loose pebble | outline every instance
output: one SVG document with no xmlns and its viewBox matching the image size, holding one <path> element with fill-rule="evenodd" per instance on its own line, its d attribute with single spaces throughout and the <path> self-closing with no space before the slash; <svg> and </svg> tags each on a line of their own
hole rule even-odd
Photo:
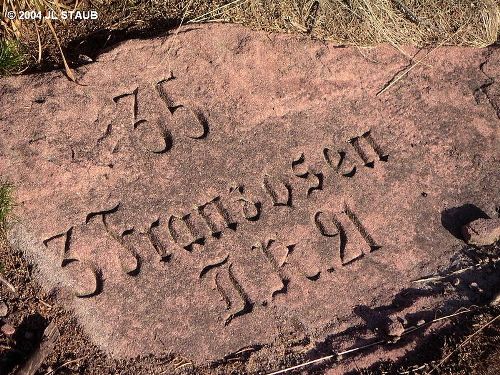
<svg viewBox="0 0 500 375">
<path fill-rule="evenodd" d="M 1 332 L 5 335 L 9 337 L 14 335 L 16 331 L 14 327 L 12 325 L 8 324 L 4 324 L 0 329 Z"/>
<path fill-rule="evenodd" d="M 0 302 L 0 318 L 6 317 L 8 314 L 8 307 L 5 302 L 1 301 Z"/>
</svg>

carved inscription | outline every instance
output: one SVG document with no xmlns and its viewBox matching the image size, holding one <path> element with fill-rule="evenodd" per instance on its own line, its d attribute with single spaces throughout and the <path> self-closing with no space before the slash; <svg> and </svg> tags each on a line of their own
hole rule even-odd
<svg viewBox="0 0 500 375">
<path fill-rule="evenodd" d="M 263 186 L 271 198 L 274 206 L 292 206 L 292 188 L 290 184 L 278 178 L 273 177 L 266 175 L 263 180 Z"/>
<path fill-rule="evenodd" d="M 222 202 L 220 197 L 216 197 L 208 202 L 198 207 L 198 211 L 200 215 L 204 220 L 206 224 L 211 230 L 211 235 L 216 238 L 220 238 L 225 228 L 228 228 L 233 230 L 237 230 L 237 223 L 231 216 L 231 215 Z"/>
<path fill-rule="evenodd" d="M 234 200 L 241 203 L 242 211 L 244 218 L 249 221 L 256 221 L 260 218 L 262 206 L 261 202 L 255 201 L 250 197 L 247 196 L 244 192 L 244 186 L 240 185 L 239 186 L 230 188 L 229 191 L 232 196 Z"/>
<path fill-rule="evenodd" d="M 380 147 L 375 141 L 371 135 L 371 131 L 367 131 L 360 136 L 357 136 L 350 139 L 349 142 L 353 147 L 356 151 L 359 156 L 363 161 L 366 167 L 373 168 L 375 163 L 375 158 L 378 158 L 378 160 L 386 162 L 388 159 L 388 155 L 383 153 Z M 371 150 L 371 153 L 363 147 L 363 143 L 367 144 Z"/>
<path fill-rule="evenodd" d="M 222 261 L 206 266 L 200 274 L 200 278 L 207 277 L 211 274 L 213 274 L 213 280 L 215 288 L 220 295 L 222 300 L 225 304 L 225 308 L 228 313 L 224 319 L 224 325 L 227 325 L 235 318 L 251 312 L 253 308 L 253 304 L 248 295 L 234 273 L 232 263 L 227 261 L 230 256 L 226 256 Z"/>
<path fill-rule="evenodd" d="M 301 153 L 299 157 L 294 159 L 291 164 L 293 174 L 298 177 L 306 181 L 308 185 L 306 196 L 309 197 L 313 192 L 323 190 L 323 186 L 324 176 L 322 172 L 317 172 L 312 169 L 306 162 L 304 153 Z"/>
<path fill-rule="evenodd" d="M 315 223 L 317 228 L 322 235 L 326 237 L 338 237 L 337 246 L 338 244 L 338 251 L 341 261 L 344 266 L 364 256 L 365 254 L 380 248 L 370 235 L 359 219 L 346 204 L 342 212 L 336 213 L 318 211 L 314 217 Z M 348 228 L 352 228 L 350 231 Z"/>
<path fill-rule="evenodd" d="M 78 244 L 92 247 L 91 238 L 96 238 L 101 245 L 116 256 L 125 277 L 136 277 L 141 271 L 141 264 L 146 254 L 158 254 L 158 261 L 166 265 L 187 256 L 202 267 L 198 278 L 202 283 L 211 287 L 221 300 L 221 307 L 225 313 L 222 319 L 224 325 L 228 325 L 235 319 L 251 312 L 257 303 L 265 307 L 280 295 L 286 295 L 295 278 L 304 278 L 313 283 L 329 273 L 335 272 L 333 265 L 346 267 L 381 247 L 370 233 L 369 229 L 351 207 L 344 203 L 341 210 L 317 209 L 311 218 L 312 234 L 331 243 L 331 262 L 324 263 L 310 241 L 293 241 L 285 244 L 277 240 L 273 235 L 254 244 L 243 244 L 263 263 L 262 272 L 271 272 L 275 281 L 269 285 L 267 295 L 254 295 L 247 291 L 256 289 L 246 285 L 250 278 L 239 278 L 245 271 L 232 251 L 209 261 L 203 257 L 209 244 L 218 244 L 224 246 L 225 236 L 239 231 L 241 224 L 258 225 L 264 209 L 294 211 L 294 206 L 302 201 L 293 197 L 297 192 L 296 184 L 306 185 L 304 200 L 309 201 L 314 194 L 323 194 L 325 177 L 332 174 L 338 178 L 351 178 L 360 170 L 359 165 L 372 169 L 378 161 L 387 162 L 388 156 L 374 139 L 372 132 L 368 131 L 348 140 L 345 148 L 329 147 L 318 150 L 324 162 L 324 168 L 312 167 L 308 162 L 308 155 L 301 153 L 290 159 L 289 170 L 280 175 L 262 174 L 261 191 L 248 191 L 243 184 L 236 185 L 204 202 L 194 202 L 194 208 L 165 216 L 159 211 L 156 220 L 141 226 L 142 231 L 124 221 L 123 208 L 119 204 L 107 210 L 88 214 L 84 223 L 71 227 L 68 231 L 54 235 L 43 242 L 44 246 L 58 252 L 63 269 L 76 262 L 91 273 L 93 287 L 81 288 L 74 292 L 79 297 L 88 297 L 101 293 L 103 276 L 97 267 L 78 259 Z M 197 125 L 185 134 L 192 139 L 202 139 L 209 133 L 203 117 L 193 112 L 197 120 Z M 174 116 L 184 106 L 175 104 L 159 83 L 156 88 L 170 115 Z M 145 124 L 137 115 L 137 90 L 114 99 L 119 102 L 127 97 L 132 99 L 134 130 Z M 155 132 L 164 141 L 159 149 L 146 144 L 147 151 L 158 153 L 165 152 L 167 144 L 166 131 L 162 124 L 156 124 Z M 91 243 L 83 244 L 84 239 Z M 267 202 L 260 201 L 263 196 Z"/>
<path fill-rule="evenodd" d="M 78 247 L 79 244 L 73 236 L 74 231 L 80 230 L 80 228 L 71 227 L 65 232 L 53 236 L 43 241 L 44 247 L 56 254 L 60 257 L 60 266 L 69 281 L 68 287 L 72 290 L 76 297 L 81 298 L 91 297 L 100 293 L 102 289 L 102 275 L 96 265 L 88 261 L 80 259 L 78 255 L 78 251 L 75 251 L 74 247 Z"/>
<path fill-rule="evenodd" d="M 168 227 L 169 233 L 173 240 L 181 247 L 189 251 L 192 251 L 195 244 L 203 245 L 205 241 L 204 237 L 198 235 L 196 230 L 191 220 L 191 214 L 188 213 L 182 216 L 183 217 L 173 215 L 169 217 L 168 222 Z"/>
<path fill-rule="evenodd" d="M 202 140 L 208 137 L 210 130 L 209 122 L 204 113 L 198 109 L 174 102 L 167 93 L 165 87 L 166 82 L 175 78 L 170 78 L 156 83 L 154 92 L 166 106 L 168 110 L 147 118 L 142 117 L 139 110 L 143 105 L 148 109 L 152 104 L 139 101 L 139 88 L 136 88 L 132 91 L 118 95 L 113 98 L 113 102 L 117 105 L 118 109 L 127 112 L 131 114 L 130 126 L 124 125 L 132 142 L 138 148 L 156 154 L 164 154 L 171 150 L 174 144 L 174 138 L 171 124 L 178 124 L 175 128 L 179 131 L 181 136 L 197 140 Z M 106 132 L 101 139 L 110 136 L 113 131 L 113 127 L 108 125 Z M 154 113 L 159 112 L 156 107 Z"/>
</svg>

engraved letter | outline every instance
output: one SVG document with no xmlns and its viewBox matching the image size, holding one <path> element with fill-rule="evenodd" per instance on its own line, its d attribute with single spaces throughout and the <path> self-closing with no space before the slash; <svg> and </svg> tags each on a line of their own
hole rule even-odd
<svg viewBox="0 0 500 375">
<path fill-rule="evenodd" d="M 229 211 L 225 208 L 222 202 L 220 197 L 216 197 L 210 201 L 198 207 L 198 211 L 200 215 L 204 220 L 211 231 L 212 236 L 216 238 L 220 238 L 225 228 L 236 230 L 237 226 L 237 222 L 231 218 Z"/>
<path fill-rule="evenodd" d="M 240 185 L 239 186 L 230 188 L 230 194 L 233 194 L 237 196 L 234 199 L 242 204 L 242 212 L 245 219 L 249 221 L 257 221 L 260 217 L 262 204 L 258 201 L 254 201 L 249 197 L 244 194 L 244 187 Z"/>
<path fill-rule="evenodd" d="M 200 274 L 200 278 L 204 278 L 209 273 L 213 270 L 218 269 L 215 273 L 214 278 L 215 287 L 221 296 L 222 299 L 225 303 L 226 309 L 229 313 L 224 320 L 224 326 L 228 325 L 233 319 L 251 312 L 253 309 L 253 304 L 234 273 L 232 264 L 228 262 L 229 256 L 227 256 L 220 261 L 205 267 Z"/>
<path fill-rule="evenodd" d="M 370 252 L 380 248 L 369 234 L 359 219 L 349 207 L 345 205 L 344 210 L 337 214 L 321 212 L 317 212 L 314 218 L 316 226 L 322 235 L 328 237 L 332 237 L 339 236 L 339 252 L 342 265 L 346 265 L 364 256 L 366 252 Z M 354 228 L 348 234 L 348 228 Z"/>
<path fill-rule="evenodd" d="M 168 226 L 169 232 L 173 240 L 180 246 L 189 251 L 193 251 L 193 245 L 196 244 L 203 245 L 205 242 L 203 236 L 197 235 L 196 231 L 190 221 L 190 214 L 187 214 L 182 217 L 171 215 L 168 221 Z"/>
<path fill-rule="evenodd" d="M 371 135 L 371 130 L 364 133 L 359 137 L 352 138 L 348 141 L 354 148 L 366 167 L 372 168 L 374 167 L 375 159 L 373 159 L 377 156 L 378 160 L 386 162 L 388 159 L 388 155 L 383 153 L 380 147 L 375 141 Z M 363 139 L 371 149 L 370 155 L 362 146 Z"/>
<path fill-rule="evenodd" d="M 272 200 L 274 206 L 292 206 L 292 190 L 290 185 L 284 182 L 266 175 L 264 178 L 264 187 L 265 191 L 269 194 Z"/>
</svg>

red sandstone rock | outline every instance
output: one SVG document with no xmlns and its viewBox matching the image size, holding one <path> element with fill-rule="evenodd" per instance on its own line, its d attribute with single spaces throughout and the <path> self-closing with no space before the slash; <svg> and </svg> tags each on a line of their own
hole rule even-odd
<svg viewBox="0 0 500 375">
<path fill-rule="evenodd" d="M 0 175 L 16 185 L 16 223 L 8 237 L 37 267 L 40 281 L 46 289 L 56 288 L 94 342 L 115 357 L 125 358 L 148 354 L 177 353 L 198 363 L 219 359 L 242 348 L 275 343 L 284 337 L 309 338 L 309 348 L 329 339 L 339 352 L 371 338 L 369 333 L 378 315 L 416 316 L 417 312 L 441 309 L 448 299 L 466 300 L 459 292 L 412 297 L 405 292 L 417 288 L 412 281 L 447 268 L 463 244 L 459 229 L 471 216 L 492 215 L 498 197 L 499 119 L 496 113 L 498 80 L 488 86 L 490 100 L 477 91 L 498 69 L 487 61 L 498 61 L 500 50 L 445 48 L 433 52 L 427 63 L 418 66 L 382 95 L 376 95 L 407 63 L 403 54 L 389 47 L 365 50 L 342 48 L 300 37 L 253 32 L 237 26 L 207 25 L 183 29 L 175 38 L 128 41 L 100 56 L 97 61 L 78 70 L 80 86 L 67 81 L 60 72 L 0 79 Z M 381 358 L 396 359 L 407 351 L 406 346 L 356 359 L 364 365 Z"/>
<path fill-rule="evenodd" d="M 480 218 L 462 227 L 462 233 L 465 241 L 470 244 L 479 246 L 490 245 L 500 240 L 500 219 L 484 219 Z"/>
</svg>

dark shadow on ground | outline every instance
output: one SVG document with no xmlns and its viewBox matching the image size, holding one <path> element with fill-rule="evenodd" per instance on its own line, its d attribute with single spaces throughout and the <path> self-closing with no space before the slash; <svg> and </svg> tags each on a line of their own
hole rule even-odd
<svg viewBox="0 0 500 375">
<path fill-rule="evenodd" d="M 16 329 L 16 332 L 11 339 L 12 343 L 12 348 L 3 354 L 0 358 L 0 374 L 8 374 L 17 366 L 25 361 L 37 348 L 42 338 L 45 329 L 48 323 L 40 314 L 37 313 L 26 317 Z"/>
<path fill-rule="evenodd" d="M 87 34 L 71 40 L 63 49 L 66 58 L 71 68 L 77 68 L 84 65 L 91 64 L 101 54 L 115 47 L 123 41 L 135 39 L 150 39 L 166 35 L 172 31 L 177 29 L 181 24 L 181 19 L 173 18 L 168 19 L 160 18 L 149 20 L 143 28 L 135 28 L 129 27 L 118 29 L 107 29 L 109 28 L 98 29 Z M 43 63 L 28 70 L 27 73 L 36 73 L 49 71 L 64 68 L 61 64 L 54 65 L 54 61 L 42 59 Z M 184 27 L 181 32 L 187 32 L 197 29 L 197 26 L 191 27 Z"/>
</svg>

